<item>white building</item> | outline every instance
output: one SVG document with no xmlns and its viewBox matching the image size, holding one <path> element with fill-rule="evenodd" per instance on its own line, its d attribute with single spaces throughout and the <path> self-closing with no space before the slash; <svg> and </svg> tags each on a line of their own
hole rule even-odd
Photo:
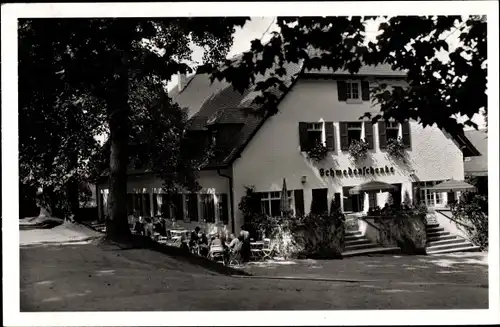
<svg viewBox="0 0 500 327">
<path fill-rule="evenodd" d="M 352 76 L 345 72 L 318 71 L 304 72 L 296 78 L 291 76 L 300 71 L 300 65 L 289 64 L 288 91 L 281 94 L 277 114 L 267 118 L 245 115 L 243 109 L 251 107 L 255 93 L 248 91 L 241 95 L 226 83 L 216 81 L 211 85 L 207 75 L 196 75 L 188 79 L 181 79 L 181 85 L 171 93 L 174 101 L 189 109 L 192 135 L 203 140 L 213 140 L 220 153 L 199 174 L 200 192 L 196 194 L 179 194 L 173 201 L 180 210 L 175 211 L 165 205 L 168 200 L 161 196 L 161 182 L 151 174 L 131 174 L 128 185 L 131 203 L 145 215 L 162 215 L 169 218 L 176 216 L 179 223 L 191 228 L 204 219 L 209 230 L 224 228 L 232 232 L 239 230 L 244 221 L 237 205 L 244 195 L 246 186 L 254 186 L 256 191 L 262 193 L 263 210 L 272 214 L 279 214 L 279 197 L 284 177 L 288 187 L 292 209 L 296 214 L 310 213 L 313 198 L 319 207 L 327 209 L 333 199 L 340 201 L 344 212 L 365 212 L 371 206 L 384 206 L 388 193 L 369 195 L 349 195 L 349 188 L 371 180 L 394 184 L 400 190 L 394 194 L 395 201 L 401 201 L 407 193 L 411 199 L 415 198 L 431 207 L 445 206 L 451 194 L 436 194 L 415 188 L 429 186 L 448 179 L 464 180 L 463 150 L 472 155 L 476 150 L 463 135 L 449 136 L 436 127 L 424 127 L 413 121 L 402 124 L 381 122 L 374 124 L 358 119 L 366 112 L 376 113 L 378 109 L 369 101 L 369 88 L 381 83 L 404 87 L 404 73 L 391 71 L 387 66 L 363 67 L 357 75 Z M 362 162 L 354 165 L 348 154 L 348 143 L 354 139 L 363 139 L 369 143 L 368 157 Z M 387 139 L 402 137 L 407 157 L 406 164 L 391 158 L 386 151 Z M 319 139 L 329 150 L 326 158 L 318 163 L 310 160 L 304 151 L 310 141 Z M 99 184 L 101 216 L 103 216 L 107 185 Z"/>
</svg>

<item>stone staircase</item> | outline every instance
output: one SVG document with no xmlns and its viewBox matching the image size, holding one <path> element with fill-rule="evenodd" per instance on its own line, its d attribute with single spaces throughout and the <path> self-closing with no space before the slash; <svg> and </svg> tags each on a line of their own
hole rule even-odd
<svg viewBox="0 0 500 327">
<path fill-rule="evenodd" d="M 372 254 L 389 253 L 398 253 L 401 249 L 398 247 L 383 247 L 373 242 L 364 236 L 361 231 L 357 230 L 347 230 L 345 236 L 345 248 L 342 253 L 342 257 L 348 257 L 366 255 Z"/>
<path fill-rule="evenodd" d="M 426 251 L 427 254 L 437 254 L 457 252 L 476 252 L 480 251 L 480 247 L 476 246 L 469 241 L 459 236 L 455 235 L 445 231 L 443 227 L 440 227 L 439 223 L 434 219 L 428 219 L 426 227 L 427 240 Z"/>
</svg>

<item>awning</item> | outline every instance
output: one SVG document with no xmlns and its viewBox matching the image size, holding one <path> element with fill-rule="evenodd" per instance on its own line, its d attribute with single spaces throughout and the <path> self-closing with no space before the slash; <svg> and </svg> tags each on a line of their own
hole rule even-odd
<svg viewBox="0 0 500 327">
<path fill-rule="evenodd" d="M 456 191 L 465 192 L 467 191 L 474 192 L 477 190 L 474 186 L 469 184 L 464 181 L 458 181 L 451 179 L 436 185 L 432 187 L 426 188 L 428 190 L 432 192 L 458 192 Z"/>
<path fill-rule="evenodd" d="M 395 191 L 397 190 L 397 187 L 393 185 L 386 183 L 378 181 L 371 181 L 366 183 L 358 185 L 350 189 L 349 192 L 351 195 L 355 194 L 359 194 L 363 192 L 368 193 L 384 192 Z"/>
</svg>

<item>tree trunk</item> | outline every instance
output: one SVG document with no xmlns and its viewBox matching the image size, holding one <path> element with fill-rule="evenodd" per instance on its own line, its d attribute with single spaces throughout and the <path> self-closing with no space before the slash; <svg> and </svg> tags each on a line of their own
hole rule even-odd
<svg viewBox="0 0 500 327">
<path fill-rule="evenodd" d="M 115 73 L 115 77 L 108 89 L 107 105 L 108 115 L 108 120 L 110 135 L 109 139 L 111 148 L 110 161 L 109 190 L 108 202 L 109 216 L 106 222 L 107 238 L 116 241 L 125 241 L 129 239 L 131 234 L 128 224 L 126 203 L 127 199 L 127 177 L 128 155 L 129 123 L 128 118 L 129 114 L 128 93 L 128 73 L 126 51 L 116 51 L 114 60 L 111 64 L 116 68 Z"/>
</svg>

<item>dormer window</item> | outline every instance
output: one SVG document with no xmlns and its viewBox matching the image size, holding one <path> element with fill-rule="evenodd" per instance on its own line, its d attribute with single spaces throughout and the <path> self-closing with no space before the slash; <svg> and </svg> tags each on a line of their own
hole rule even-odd
<svg viewBox="0 0 500 327">
<path fill-rule="evenodd" d="M 361 82 L 359 81 L 347 81 L 346 84 L 346 96 L 347 100 L 360 100 L 361 98 Z"/>
</svg>

